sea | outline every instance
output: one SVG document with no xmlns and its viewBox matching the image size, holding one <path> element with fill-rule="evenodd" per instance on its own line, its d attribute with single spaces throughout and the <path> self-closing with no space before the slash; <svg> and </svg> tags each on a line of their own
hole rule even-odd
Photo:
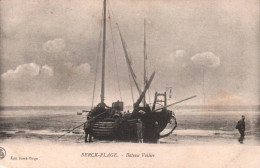
<svg viewBox="0 0 260 168">
<path fill-rule="evenodd" d="M 159 140 L 157 144 L 182 145 L 241 145 L 238 141 L 239 135 L 238 130 L 235 129 L 236 123 L 241 119 L 241 115 L 245 115 L 246 128 L 244 144 L 242 145 L 260 145 L 260 110 L 259 106 L 176 106 L 170 108 L 174 113 L 177 120 L 177 127 L 172 134 Z M 86 121 L 87 112 L 82 112 L 82 110 L 90 110 L 90 107 L 80 106 L 7 106 L 0 108 L 0 142 L 16 140 L 37 141 L 45 140 L 54 143 L 84 144 L 84 134 L 83 127 L 79 125 Z M 117 141 L 99 141 L 94 139 L 94 143 L 122 143 Z M 160 134 L 164 134 L 170 131 L 170 127 L 166 127 L 166 129 Z M 131 107 L 126 107 L 126 110 L 131 110 Z M 78 126 L 78 128 L 73 129 Z"/>
</svg>

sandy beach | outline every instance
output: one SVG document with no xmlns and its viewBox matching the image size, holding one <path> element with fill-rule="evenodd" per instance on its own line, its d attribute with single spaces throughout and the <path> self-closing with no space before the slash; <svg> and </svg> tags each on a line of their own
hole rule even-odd
<svg viewBox="0 0 260 168">
<path fill-rule="evenodd" d="M 219 111 L 203 112 L 191 110 L 175 110 L 178 123 L 178 127 L 170 136 L 160 139 L 157 144 L 139 144 L 134 142 L 100 141 L 95 140 L 93 143 L 85 143 L 82 126 L 59 139 L 58 137 L 85 121 L 86 115 L 76 115 L 80 109 L 37 109 L 31 110 L 21 109 L 19 110 L 2 110 L 0 117 L 0 144 L 7 152 L 6 158 L 0 161 L 0 168 L 15 167 L 57 167 L 57 165 L 64 167 L 107 167 L 107 165 L 120 168 L 125 167 L 155 167 L 155 165 L 162 167 L 198 167 L 202 168 L 237 167 L 244 167 L 257 168 L 259 164 L 260 148 L 259 111 Z M 246 136 L 243 144 L 238 143 L 239 134 L 235 127 L 236 123 L 240 118 L 243 113 L 246 117 Z M 167 127 L 164 132 L 169 131 Z"/>
<path fill-rule="evenodd" d="M 170 136 L 160 139 L 159 144 L 190 145 L 240 145 L 237 140 L 239 138 L 239 134 L 235 127 L 242 114 L 246 116 L 246 133 L 244 145 L 259 145 L 260 136 L 259 121 L 260 115 L 258 111 L 219 111 L 203 112 L 188 110 L 184 111 L 180 110 L 175 110 L 176 118 L 177 116 L 178 127 Z M 82 126 L 61 138 L 57 138 L 68 131 L 84 122 L 86 118 L 85 114 L 81 115 L 76 114 L 80 109 L 65 110 L 60 109 L 56 110 L 48 109 L 38 109 L 36 110 L 9 110 L 1 111 L 0 124 L 0 134 L 1 136 L 0 141 L 3 142 L 15 140 L 19 139 L 22 140 L 39 141 L 46 140 L 52 143 L 57 143 L 84 144 L 84 134 Z M 93 143 L 109 143 L 105 141 L 96 141 Z M 166 128 L 162 134 L 170 130 Z"/>
</svg>

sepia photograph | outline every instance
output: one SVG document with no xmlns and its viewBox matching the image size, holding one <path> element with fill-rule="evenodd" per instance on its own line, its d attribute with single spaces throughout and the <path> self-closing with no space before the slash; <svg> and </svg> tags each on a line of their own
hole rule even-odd
<svg viewBox="0 0 260 168">
<path fill-rule="evenodd" d="M 260 10 L 260 0 L 254 0 L 52 0 L 1 0 L 0 5 L 0 153 L 0 168 L 19 167 L 178 167 L 244 167 L 257 168 L 260 164 Z"/>
</svg>

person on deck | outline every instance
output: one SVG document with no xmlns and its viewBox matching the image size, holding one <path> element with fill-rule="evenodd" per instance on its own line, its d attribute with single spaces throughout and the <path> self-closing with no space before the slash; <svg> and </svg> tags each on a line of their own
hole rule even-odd
<svg viewBox="0 0 260 168">
<path fill-rule="evenodd" d="M 150 104 L 146 104 L 144 111 L 149 113 L 150 111 L 151 113 L 151 109 L 149 105 Z"/>
<path fill-rule="evenodd" d="M 141 120 L 142 119 L 138 119 L 136 124 L 137 128 L 137 135 L 138 141 L 139 143 L 143 143 L 143 124 Z"/>
<path fill-rule="evenodd" d="M 243 143 L 244 138 L 245 134 L 245 117 L 243 114 L 241 120 L 239 120 L 236 126 L 236 130 L 237 128 L 240 134 L 240 137 L 238 141 L 241 143 Z"/>
</svg>

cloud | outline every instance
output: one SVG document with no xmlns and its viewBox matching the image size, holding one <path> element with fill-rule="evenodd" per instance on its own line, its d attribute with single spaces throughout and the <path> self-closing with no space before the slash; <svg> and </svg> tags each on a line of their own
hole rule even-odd
<svg viewBox="0 0 260 168">
<path fill-rule="evenodd" d="M 158 58 L 159 60 L 157 61 L 162 61 L 166 63 L 172 63 L 170 64 L 174 63 L 179 64 L 181 65 L 184 61 L 185 63 L 186 57 L 186 51 L 184 50 L 176 50 L 176 51 L 171 53 L 166 57 L 162 57 Z"/>
<path fill-rule="evenodd" d="M 1 75 L 2 78 L 6 80 L 10 80 L 24 78 L 32 78 L 38 76 L 40 73 L 41 71 L 44 75 L 45 74 L 48 76 L 52 76 L 53 74 L 53 68 L 47 65 L 41 66 L 35 63 L 30 63 L 28 64 L 24 64 L 17 66 L 15 70 L 11 69 Z"/>
<path fill-rule="evenodd" d="M 66 45 L 65 40 L 60 38 L 56 38 L 58 39 L 49 40 L 42 45 L 43 50 L 49 53 L 57 53 L 61 52 L 65 49 Z"/>
<path fill-rule="evenodd" d="M 245 103 L 244 99 L 242 97 L 235 94 L 230 93 L 226 91 L 220 90 L 219 89 L 217 93 L 216 93 L 207 100 L 210 103 L 208 104 L 217 105 L 240 105 Z"/>
<path fill-rule="evenodd" d="M 66 63 L 65 65 L 69 72 L 74 75 L 79 76 L 85 75 L 83 76 L 85 76 L 89 74 L 90 72 L 90 65 L 87 63 L 82 64 L 77 66 L 74 66 L 74 65 L 70 63 Z"/>
<path fill-rule="evenodd" d="M 189 65 L 187 63 L 183 63 L 182 66 L 182 68 L 185 68 Z"/>
<path fill-rule="evenodd" d="M 36 76 L 38 75 L 40 70 L 40 66 L 34 63 L 28 63 L 30 64 L 26 64 L 20 65 L 14 70 L 11 69 L 6 72 L 3 75 L 2 73 L 2 78 L 7 79 L 18 78 L 23 77 L 21 78 L 26 77 L 31 77 Z"/>
<path fill-rule="evenodd" d="M 211 52 L 201 52 L 203 53 L 199 53 L 191 57 L 191 60 L 194 64 L 199 65 L 205 67 L 209 67 L 214 68 L 219 66 L 220 64 L 220 58 L 213 53 Z"/>
<path fill-rule="evenodd" d="M 184 58 L 186 55 L 186 51 L 184 50 L 176 50 L 175 53 L 175 58 L 177 59 Z"/>
<path fill-rule="evenodd" d="M 182 67 L 183 68 L 185 68 L 189 66 L 189 63 L 190 61 L 186 54 L 186 51 L 184 50 L 176 50 L 175 53 L 175 58 L 174 56 L 175 64 L 176 64 Z"/>
<path fill-rule="evenodd" d="M 54 74 L 53 69 L 53 68 L 47 65 L 43 65 L 45 66 L 42 66 L 41 71 L 42 73 L 48 75 L 49 76 L 53 76 L 53 72 Z"/>
<path fill-rule="evenodd" d="M 82 64 L 74 68 L 77 73 L 79 74 L 83 74 L 84 75 L 89 74 L 90 70 L 90 65 L 87 63 L 83 64 Z"/>
</svg>

